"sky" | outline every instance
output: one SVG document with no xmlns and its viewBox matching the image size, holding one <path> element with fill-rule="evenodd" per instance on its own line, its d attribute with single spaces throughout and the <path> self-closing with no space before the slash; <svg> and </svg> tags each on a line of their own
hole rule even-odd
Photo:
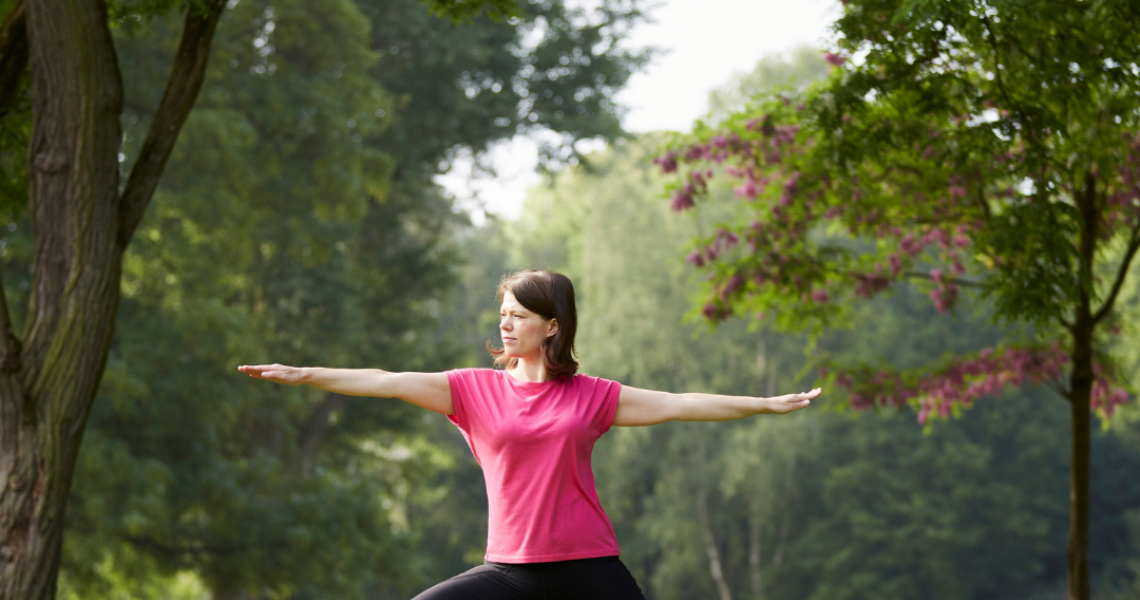
<svg viewBox="0 0 1140 600">
<path fill-rule="evenodd" d="M 627 39 L 628 47 L 654 46 L 664 51 L 644 70 L 633 75 L 616 100 L 628 109 L 622 120 L 625 130 L 638 133 L 661 130 L 684 131 L 707 110 L 708 92 L 728 82 L 735 73 L 750 71 L 761 58 L 805 44 L 823 47 L 829 38 L 829 26 L 839 16 L 840 0 L 664 0 L 649 13 L 653 22 L 640 24 Z M 437 179 L 479 223 L 486 211 L 508 219 L 518 218 L 528 189 L 541 181 L 536 171 L 537 143 L 523 136 L 492 146 L 487 155 L 496 172 L 495 177 L 473 175 L 470 156 L 453 162 L 453 170 Z"/>
</svg>

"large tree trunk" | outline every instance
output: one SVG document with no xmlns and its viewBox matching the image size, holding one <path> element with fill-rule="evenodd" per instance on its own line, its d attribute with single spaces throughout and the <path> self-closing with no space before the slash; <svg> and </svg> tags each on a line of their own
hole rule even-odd
<svg viewBox="0 0 1140 600">
<path fill-rule="evenodd" d="M 47 600 L 54 597 L 63 531 L 63 514 L 88 410 L 102 374 L 117 304 L 122 250 L 119 244 L 118 150 L 121 139 L 122 84 L 103 3 L 67 0 L 58 2 L 32 1 L 27 6 L 29 53 L 32 70 L 33 131 L 29 150 L 30 214 L 35 234 L 32 287 L 24 346 L 16 364 L 9 363 L 0 375 L 0 537 L 0 597 L 7 599 Z M 15 349 L 14 338 L 6 331 L 5 348 Z"/>
<path fill-rule="evenodd" d="M 0 300 L 0 600 L 49 600 L 54 597 L 62 543 L 64 510 L 87 417 L 107 357 L 119 295 L 121 258 L 202 82 L 209 44 L 223 4 L 216 0 L 204 11 L 187 15 L 185 34 L 153 130 L 135 168 L 121 199 L 118 157 L 121 135 L 122 84 L 104 3 L 100 0 L 30 0 L 26 7 L 28 53 L 32 74 L 32 135 L 28 153 L 30 189 L 29 212 L 34 231 L 32 286 L 23 345 L 11 332 L 7 306 Z"/>
</svg>

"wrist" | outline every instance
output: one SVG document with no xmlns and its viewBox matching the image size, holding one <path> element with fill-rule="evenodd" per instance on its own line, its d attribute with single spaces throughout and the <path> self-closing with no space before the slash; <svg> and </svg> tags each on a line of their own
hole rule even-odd
<svg viewBox="0 0 1140 600">
<path fill-rule="evenodd" d="M 315 368 L 307 367 L 302 367 L 298 369 L 299 371 L 299 382 L 308 385 L 312 385 L 315 375 Z"/>
<path fill-rule="evenodd" d="M 753 398 L 753 414 L 768 414 L 772 412 L 770 399 L 763 397 Z"/>
</svg>

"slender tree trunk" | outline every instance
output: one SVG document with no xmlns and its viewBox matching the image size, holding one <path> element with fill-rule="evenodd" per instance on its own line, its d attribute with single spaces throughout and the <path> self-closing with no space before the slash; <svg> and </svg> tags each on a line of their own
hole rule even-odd
<svg viewBox="0 0 1140 600">
<path fill-rule="evenodd" d="M 761 520 L 754 510 L 749 523 L 749 568 L 753 599 L 757 600 L 761 600 L 763 596 L 761 567 L 762 561 L 761 524 Z"/>
<path fill-rule="evenodd" d="M 103 0 L 30 0 L 25 7 L 28 52 L 31 69 L 32 133 L 29 149 L 29 213 L 34 229 L 32 287 L 22 345 L 11 330 L 9 313 L 0 288 L 0 600 L 49 600 L 54 597 L 62 543 L 64 510 L 87 417 L 107 359 L 119 294 L 122 255 L 202 82 L 210 40 L 222 8 L 221 0 L 211 0 L 206 9 L 188 14 L 182 43 L 153 129 L 128 183 L 121 199 L 118 154 L 121 138 L 122 83 Z"/>
<path fill-rule="evenodd" d="M 1085 332 L 1078 332 L 1074 337 L 1073 370 L 1070 380 L 1071 400 L 1071 475 L 1069 535 L 1067 555 L 1069 592 L 1069 600 L 1089 600 L 1090 594 L 1088 563 L 1088 530 L 1090 495 L 1089 488 L 1091 408 L 1090 404 L 1094 375 L 1092 365 L 1092 328 Z"/>
<path fill-rule="evenodd" d="M 1081 219 L 1081 229 L 1079 241 L 1079 298 L 1071 329 L 1073 346 L 1071 350 L 1072 368 L 1070 379 L 1069 399 L 1071 404 L 1071 445 L 1070 527 L 1067 552 L 1068 596 L 1070 600 L 1090 600 L 1088 564 L 1089 479 L 1090 453 L 1090 413 L 1091 393 L 1095 377 L 1093 362 L 1093 338 L 1097 321 L 1092 309 L 1094 282 L 1093 270 L 1100 218 L 1095 177 L 1090 172 L 1084 179 L 1083 189 L 1074 194 Z"/>
<path fill-rule="evenodd" d="M 724 575 L 719 554 L 719 550 L 713 530 L 707 506 L 707 491 L 703 490 L 697 495 L 697 504 L 698 514 L 702 528 L 711 575 L 715 582 L 720 600 L 732 600 L 731 592 Z"/>
</svg>

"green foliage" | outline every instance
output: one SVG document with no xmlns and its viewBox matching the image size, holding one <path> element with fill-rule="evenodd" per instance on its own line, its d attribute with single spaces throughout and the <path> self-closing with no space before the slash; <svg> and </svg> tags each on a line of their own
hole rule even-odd
<svg viewBox="0 0 1140 600">
<path fill-rule="evenodd" d="M 705 193 L 708 163 L 727 163 L 726 172 L 742 181 L 735 194 L 746 200 L 718 233 L 704 238 L 691 258 L 713 273 L 701 290 L 701 311 L 714 322 L 732 315 L 772 314 L 780 326 L 814 333 L 850 323 L 849 305 L 894 285 L 911 284 L 930 295 L 940 312 L 949 312 L 962 297 L 981 301 L 994 318 L 1021 331 L 1029 324 L 1039 345 L 1057 344 L 1087 363 L 1094 344 L 1099 379 L 1090 403 L 1105 418 L 1128 396 L 1112 386 L 1115 370 L 1099 326 L 1113 321 L 1115 295 L 1140 244 L 1140 197 L 1136 188 L 1136 89 L 1140 89 L 1133 31 L 1126 23 L 1135 10 L 1131 3 L 1015 2 L 867 2 L 848 2 L 836 27 L 841 54 L 826 55 L 835 68 L 830 79 L 807 90 L 757 97 L 753 104 L 716 123 L 698 123 L 693 138 L 658 161 L 667 171 L 696 169 L 674 187 L 674 208 L 684 210 Z M 930 382 L 907 393 L 924 414 L 971 402 L 978 393 L 938 393 Z"/>
<path fill-rule="evenodd" d="M 471 20 L 476 17 L 485 15 L 493 21 L 498 21 L 506 17 L 518 17 L 521 12 L 518 0 L 426 0 L 430 13 L 437 16 L 450 18 L 454 22 L 458 23 Z"/>
<path fill-rule="evenodd" d="M 233 371 L 237 364 L 272 361 L 395 370 L 440 370 L 479 360 L 468 342 L 476 331 L 443 307 L 449 297 L 469 302 L 481 276 L 460 267 L 460 253 L 481 257 L 464 238 L 465 219 L 431 181 L 458 148 L 478 152 L 495 140 L 541 126 L 561 131 L 569 144 L 581 136 L 620 135 L 610 98 L 643 59 L 615 46 L 625 30 L 599 32 L 597 25 L 635 22 L 636 7 L 607 6 L 588 24 L 588 13 L 550 2 L 527 9 L 544 53 L 537 62 L 512 50 L 526 31 L 477 17 L 461 27 L 432 17 L 413 0 L 290 2 L 242 1 L 224 13 L 213 47 L 207 79 L 152 204 L 125 258 L 117 333 L 78 464 L 63 560 L 62 594 L 86 598 L 153 595 L 166 584 L 226 597 L 394 597 L 463 566 L 486 538 L 478 471 L 450 424 L 390 400 L 342 397 L 255 382 Z M 121 168 L 129 172 L 159 100 L 179 37 L 180 19 L 160 3 L 127 3 L 115 8 L 124 27 L 116 41 L 127 90 Z M 17 319 L 26 302 L 27 236 L 15 221 L 1 253 Z M 531 118 L 537 95 L 563 104 L 570 112 Z M 545 61 L 568 66 L 565 73 L 533 73 Z M 580 97 L 580 102 L 541 94 L 549 88 Z"/>
<path fill-rule="evenodd" d="M 830 599 L 876 597 L 907 598 L 1048 597 L 1064 587 L 1068 407 L 1044 388 L 1027 388 L 978 407 L 972 419 L 935 422 L 925 432 L 905 413 L 838 414 L 813 408 L 792 416 L 721 423 L 673 423 L 647 428 L 616 428 L 599 441 L 594 460 L 600 497 L 615 526 L 625 560 L 650 599 L 717 598 L 697 498 L 706 497 L 711 532 L 731 595 Z M 575 169 L 532 191 L 519 224 L 509 232 L 517 266 L 559 269 L 573 278 L 580 303 L 579 347 L 584 372 L 651 389 L 773 395 L 811 386 L 793 379 L 804 361 L 801 338 L 772 331 L 768 320 L 750 332 L 741 321 L 725 321 L 713 331 L 683 321 L 695 270 L 677 265 L 688 237 L 709 231 L 730 214 L 731 206 L 705 203 L 693 219 L 676 219 L 652 195 L 661 180 L 647 165 L 647 152 L 659 139 L 614 146 L 590 158 L 591 170 Z M 985 312 L 942 319 L 922 292 L 901 286 L 895 293 L 850 306 L 851 328 L 829 331 L 815 349 L 841 362 L 861 361 L 913 369 L 978 346 L 993 346 L 1012 332 L 988 325 Z M 1093 546 L 1098 595 L 1132 585 L 1138 538 L 1129 528 L 1140 492 L 1127 475 L 1140 467 L 1140 449 L 1119 433 L 1099 433 L 1094 438 Z"/>
</svg>

